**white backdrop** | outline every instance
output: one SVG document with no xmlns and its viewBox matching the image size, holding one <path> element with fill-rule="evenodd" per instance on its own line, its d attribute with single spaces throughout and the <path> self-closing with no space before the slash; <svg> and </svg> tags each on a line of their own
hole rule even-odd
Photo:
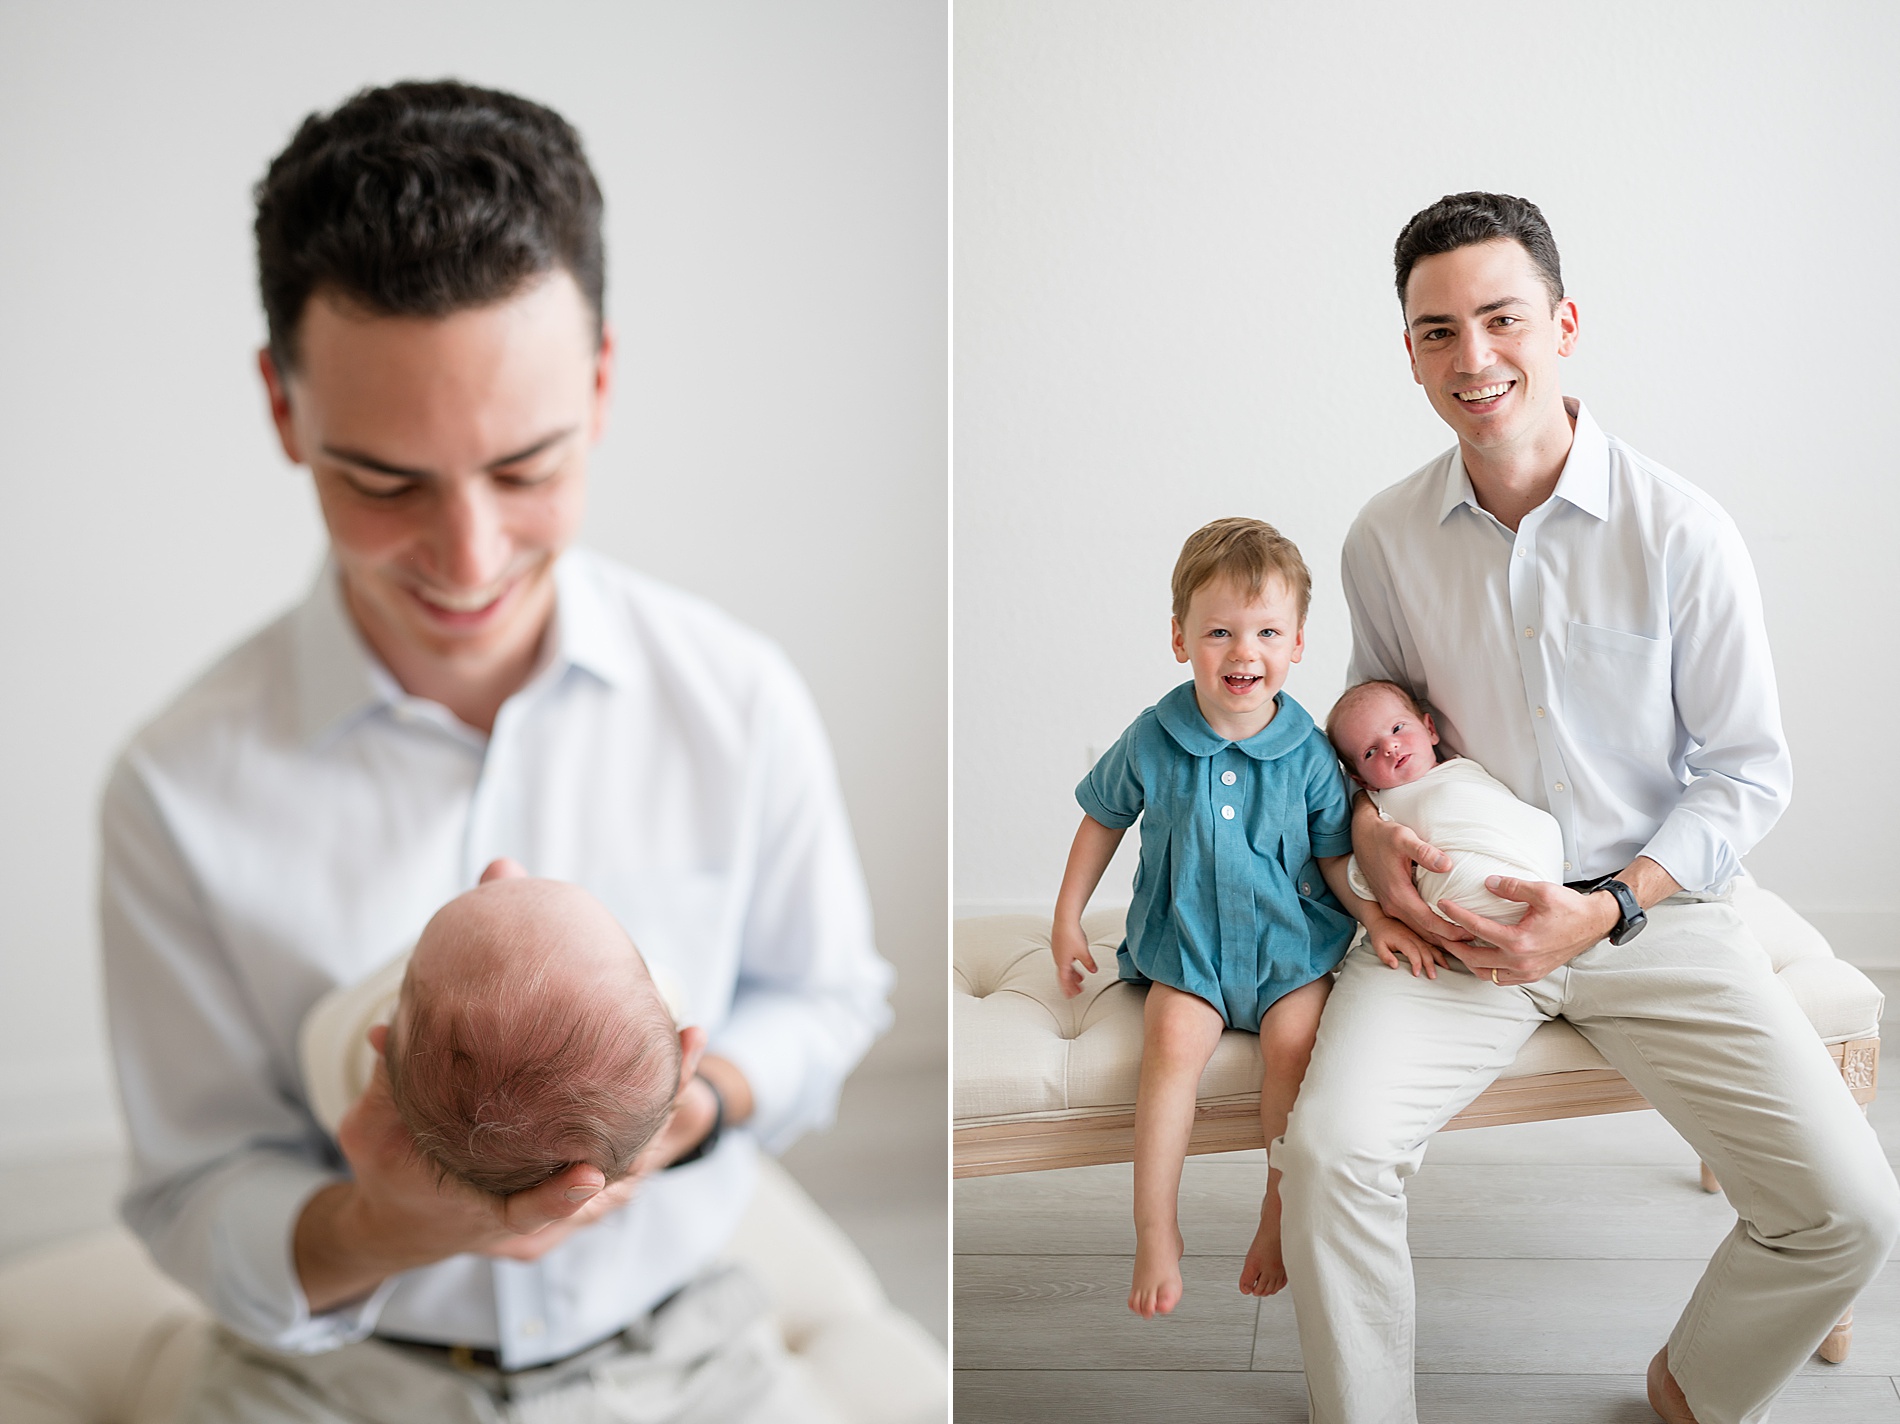
<svg viewBox="0 0 1900 1424">
<path fill-rule="evenodd" d="M 516 90 L 558 108 L 581 129 L 608 199 L 608 312 L 620 331 L 620 384 L 612 428 L 595 461 L 587 542 L 711 599 L 780 640 L 811 683 L 831 732 L 875 900 L 882 950 L 899 966 L 898 1029 L 876 1052 L 885 1064 L 941 1061 L 944 1040 L 946 28 L 929 0 L 670 3 L 336 3 L 10 4 L 0 5 L 0 481 L 0 668 L 0 1158 L 102 1141 L 116 1131 L 97 1000 L 94 804 L 112 755 L 133 729 L 220 652 L 307 588 L 323 546 L 307 477 L 283 462 L 252 365 L 264 328 L 254 295 L 250 187 L 302 118 L 371 83 L 449 75 Z"/>
<path fill-rule="evenodd" d="M 1474 23 L 1442 7 L 1104 0 L 958 0 L 955 50 L 955 892 L 958 913 L 1051 906 L 1078 813 L 1071 790 L 1098 749 L 1183 675 L 1167 651 L 1169 571 L 1186 533 L 1218 515 L 1263 516 L 1299 542 L 1316 577 L 1306 656 L 1288 689 L 1319 717 L 1341 690 L 1350 637 L 1337 571 L 1342 536 L 1362 502 L 1453 443 L 1406 369 L 1390 250 L 1405 218 L 1445 193 L 1481 187 L 1531 197 L 1553 225 L 1584 337 L 1563 378 L 1606 429 L 1710 491 L 1738 521 L 1760 573 L 1797 774 L 1793 808 L 1747 863 L 1863 964 L 1900 950 L 1895 821 L 1884 786 L 1886 725 L 1900 700 L 1894 392 L 1900 388 L 1900 268 L 1897 264 L 1900 12 L 1881 4 L 1518 4 Z M 1097 903 L 1125 902 L 1131 836 Z"/>
</svg>

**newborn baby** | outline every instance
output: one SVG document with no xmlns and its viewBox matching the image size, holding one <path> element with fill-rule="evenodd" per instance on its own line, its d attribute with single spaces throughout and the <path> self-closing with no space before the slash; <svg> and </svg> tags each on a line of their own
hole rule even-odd
<svg viewBox="0 0 1900 1424">
<path fill-rule="evenodd" d="M 382 1051 L 393 1101 L 420 1150 L 445 1172 L 484 1191 L 505 1196 L 534 1186 L 574 1163 L 592 1163 L 611 1181 L 627 1174 L 638 1152 L 665 1123 L 699 1046 L 699 1030 L 681 1034 L 668 1003 L 625 931 L 597 899 L 569 883 L 507 875 L 498 862 L 479 887 L 450 901 L 430 921 L 413 949 L 364 982 L 326 995 L 304 1020 L 300 1046 L 308 1095 L 318 1118 L 331 1132 L 371 1080 L 375 1053 L 366 1039 L 371 1026 L 388 1024 Z"/>
<path fill-rule="evenodd" d="M 1375 804 L 1383 818 L 1398 821 L 1452 858 L 1452 870 L 1442 873 L 1415 866 L 1415 881 L 1421 897 L 1445 920 L 1438 903 L 1444 899 L 1501 923 L 1517 924 L 1529 906 L 1492 894 L 1483 883 L 1492 874 L 1554 883 L 1562 880 L 1563 856 L 1561 832 L 1553 816 L 1522 801 L 1469 757 L 1437 761 L 1438 736 L 1431 717 L 1396 682 L 1368 681 L 1346 690 L 1327 719 L 1327 734 L 1347 771 Z M 1347 866 L 1353 892 L 1369 900 L 1374 897 L 1354 858 Z"/>
</svg>

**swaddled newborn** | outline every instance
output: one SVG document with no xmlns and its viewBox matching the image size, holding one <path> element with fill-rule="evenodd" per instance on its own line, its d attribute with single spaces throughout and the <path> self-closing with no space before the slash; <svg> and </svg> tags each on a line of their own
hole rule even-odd
<svg viewBox="0 0 1900 1424">
<path fill-rule="evenodd" d="M 1548 813 L 1522 801 L 1469 757 L 1437 761 L 1438 735 L 1431 719 L 1403 687 L 1388 681 L 1370 681 L 1346 690 L 1327 719 L 1327 733 L 1344 766 L 1387 819 L 1398 821 L 1451 857 L 1452 870 L 1442 873 L 1415 866 L 1415 881 L 1421 898 L 1445 920 L 1439 902 L 1445 900 L 1501 923 L 1516 924 L 1529 906 L 1493 894 L 1483 883 L 1492 874 L 1553 883 L 1562 881 L 1563 853 L 1560 827 Z M 1375 898 L 1354 857 L 1347 867 L 1352 891 L 1369 900 Z"/>
<path fill-rule="evenodd" d="M 394 1103 L 420 1150 L 446 1172 L 484 1191 L 506 1196 L 536 1185 L 576 1162 L 591 1163 L 611 1181 L 627 1174 L 638 1152 L 664 1124 L 680 1087 L 681 1037 L 667 1002 L 630 938 L 604 906 L 578 886 L 520 877 L 493 879 L 451 901 L 431 919 L 413 950 L 361 984 L 331 993 L 305 1018 L 301 1043 L 307 1089 L 316 1114 L 331 1131 L 369 1081 L 374 1059 L 365 1037 L 370 1025 L 388 1023 L 382 1054 Z"/>
</svg>

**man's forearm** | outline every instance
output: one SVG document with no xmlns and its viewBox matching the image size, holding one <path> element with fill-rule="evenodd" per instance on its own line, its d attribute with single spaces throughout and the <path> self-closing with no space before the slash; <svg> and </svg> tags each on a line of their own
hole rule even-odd
<svg viewBox="0 0 1900 1424">
<path fill-rule="evenodd" d="M 355 1184 L 345 1181 L 324 1186 L 307 1201 L 293 1229 L 293 1262 L 311 1314 L 320 1314 L 366 1296 L 391 1275 L 429 1262 L 425 1259 L 412 1260 L 395 1258 L 364 1241 L 362 1228 L 355 1214 Z"/>
<path fill-rule="evenodd" d="M 1679 892 L 1683 888 L 1658 862 L 1646 856 L 1639 856 L 1615 877 L 1629 887 L 1639 906 L 1646 910 Z M 1619 915 L 1613 915 L 1609 923 L 1613 929 Z M 1613 905 L 1615 897 L 1609 897 Z"/>
</svg>

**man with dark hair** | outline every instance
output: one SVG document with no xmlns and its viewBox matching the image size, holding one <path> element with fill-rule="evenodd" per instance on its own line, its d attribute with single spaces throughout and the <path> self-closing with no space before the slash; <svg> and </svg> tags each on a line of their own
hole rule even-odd
<svg viewBox="0 0 1900 1424">
<path fill-rule="evenodd" d="M 1347 956 L 1328 1007 L 1302 1094 L 1273 1157 L 1283 1172 L 1287 1258 L 1315 1424 L 1412 1421 L 1414 1316 L 1404 1190 L 1430 1135 L 1487 1086 L 1542 1021 L 1564 1016 L 1681 1131 L 1716 1173 L 1740 1215 L 1649 1371 L 1650 1402 L 1671 1422 L 1754 1424 L 1880 1265 L 1900 1231 L 1900 1189 L 1836 1067 L 1729 901 L 1744 856 L 1786 807 L 1791 780 L 1756 578 L 1736 527 L 1705 493 L 1606 434 L 1560 387 L 1558 365 L 1578 341 L 1578 308 L 1564 295 L 1555 244 L 1536 206 L 1505 194 L 1463 193 L 1440 200 L 1407 223 L 1394 254 L 1412 374 L 1458 439 L 1455 447 L 1370 501 L 1348 534 L 1341 567 L 1356 636 L 1348 683 L 1388 678 L 1435 708 L 1441 737 L 1560 824 L 1566 884 L 1489 877 L 1486 889 L 1529 907 L 1514 927 L 1444 902 L 1447 926 L 1417 896 L 1413 866 L 1448 872 L 1450 859 L 1361 800 L 1355 809 L 1354 850 L 1384 909 L 1453 952 L 1468 970 L 1430 978 L 1390 973 L 1362 947 Z"/>
<path fill-rule="evenodd" d="M 615 347 L 602 317 L 601 197 L 574 131 L 552 111 L 507 94 L 442 82 L 375 89 L 306 122 L 257 188 L 257 245 L 270 342 L 258 359 L 285 454 L 311 469 L 331 556 L 306 601 L 237 648 L 137 736 L 113 772 L 103 806 L 103 939 L 111 1029 L 136 1163 L 124 1214 L 162 1266 L 204 1298 L 222 1322 L 186 1419 L 494 1419 L 533 1396 L 538 1418 L 826 1418 L 784 1362 L 750 1279 L 712 1269 L 752 1193 L 755 1143 L 774 1152 L 831 1115 L 842 1079 L 887 1021 L 888 969 L 873 950 L 868 904 L 824 735 L 804 687 L 777 648 L 707 605 L 570 546 L 582 515 L 587 459 L 605 420 Z M 709 1047 L 633 1175 L 612 1183 L 586 1162 L 505 1198 L 441 1177 L 416 1151 L 380 1072 L 331 1140 L 312 1117 L 298 1061 L 297 1028 L 313 1002 L 407 949 L 431 914 L 502 856 L 592 891 L 679 988 Z"/>
</svg>

